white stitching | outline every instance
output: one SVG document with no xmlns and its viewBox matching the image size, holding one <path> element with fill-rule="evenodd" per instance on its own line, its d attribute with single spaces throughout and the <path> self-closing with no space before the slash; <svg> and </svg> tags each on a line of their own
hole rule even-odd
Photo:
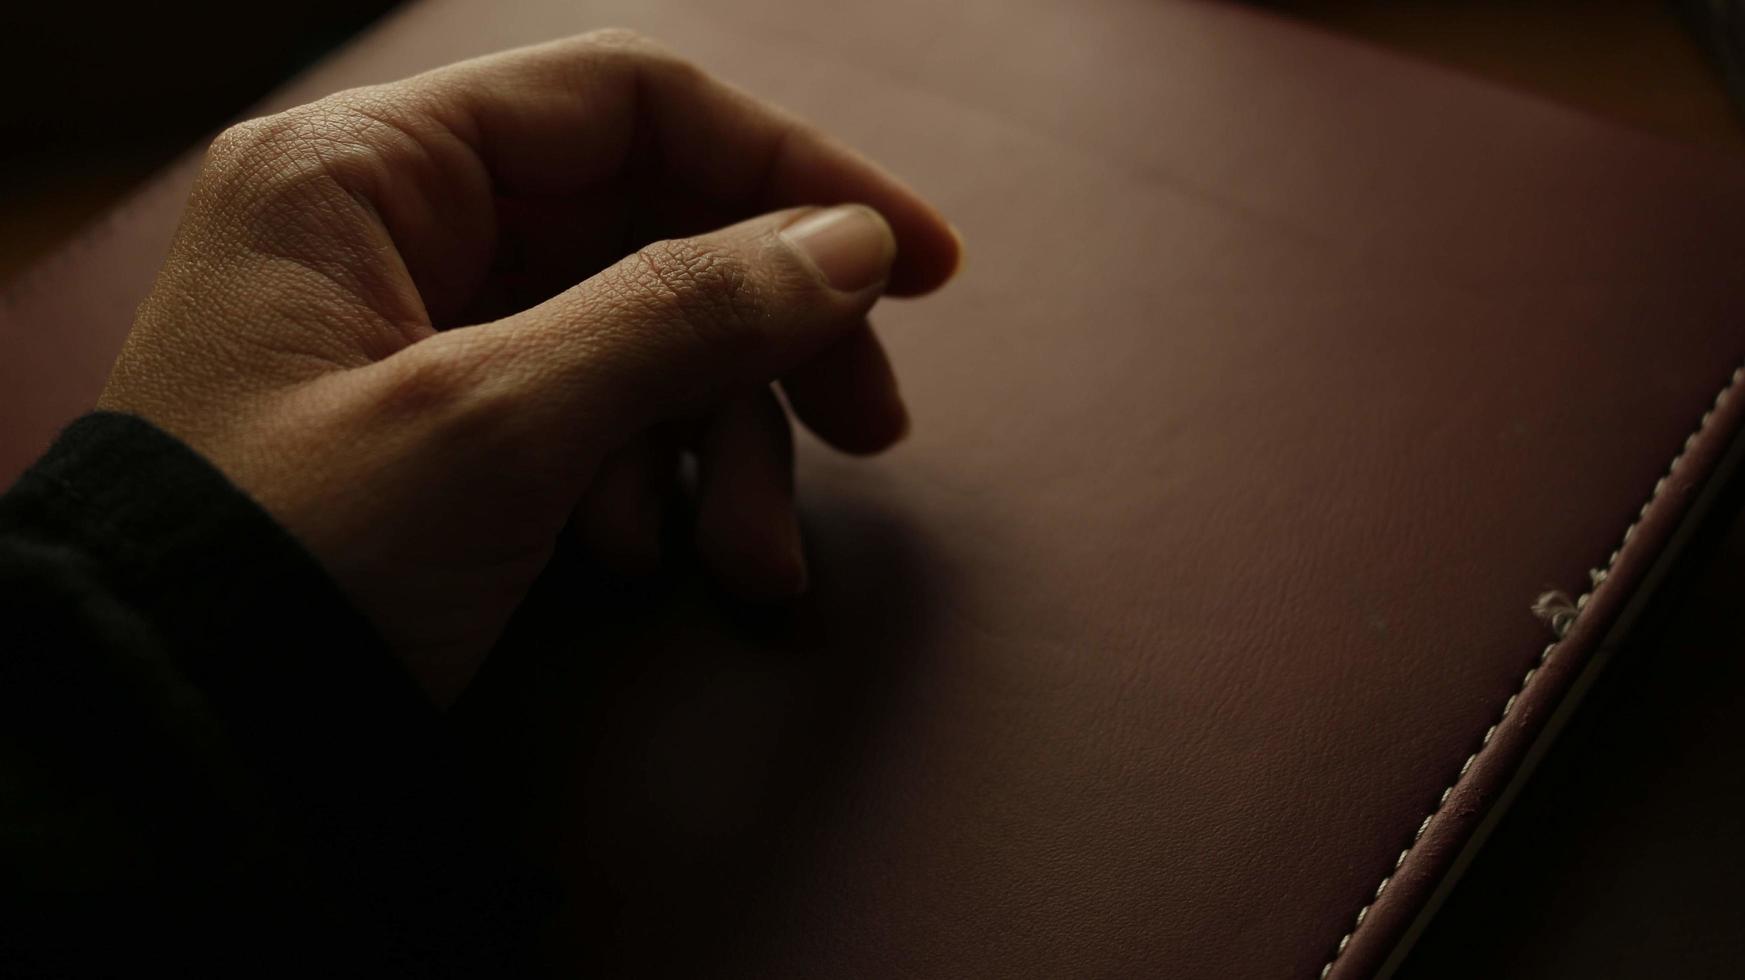
<svg viewBox="0 0 1745 980">
<path fill-rule="evenodd" d="M 1575 600 L 1574 611 L 1555 640 L 1544 648 L 1534 667 L 1528 669 L 1515 693 L 1506 701 L 1497 722 L 1484 731 L 1478 750 L 1466 757 L 1455 779 L 1441 793 L 1436 806 L 1419 825 L 1410 844 L 1394 862 L 1393 872 L 1397 872 L 1413 848 L 1425 834 L 1453 791 L 1464 778 L 1479 754 L 1491 741 L 1497 729 L 1536 674 L 1539 666 L 1545 663 L 1561 643 L 1563 637 L 1585 611 L 1590 598 L 1609 577 L 1622 552 L 1684 458 L 1696 444 L 1716 413 L 1745 377 L 1745 366 L 1735 370 L 1671 462 L 1665 474 L 1655 484 L 1650 496 L 1638 511 L 1637 516 L 1624 531 L 1620 547 L 1612 551 L 1603 567 L 1589 569 L 1590 589 Z M 1370 902 L 1358 910 L 1352 929 L 1341 937 L 1334 952 L 1319 973 L 1320 980 L 1326 980 L 1338 959 L 1394 877 L 1391 872 L 1382 879 Z"/>
</svg>

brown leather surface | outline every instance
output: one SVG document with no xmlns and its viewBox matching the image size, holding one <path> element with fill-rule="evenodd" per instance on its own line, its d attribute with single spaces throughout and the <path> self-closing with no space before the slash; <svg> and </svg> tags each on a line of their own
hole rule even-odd
<svg viewBox="0 0 1745 980">
<path fill-rule="evenodd" d="M 1745 879 L 1745 754 L 1740 751 L 1741 724 L 1745 718 L 1745 622 L 1737 597 L 1745 593 L 1745 519 L 1712 529 L 1719 548 L 1696 568 L 1688 584 L 1669 593 L 1655 623 L 1625 643 L 1613 665 L 1397 974 L 1398 980 L 1452 980 L 1456 978 L 1633 977 L 1732 978 L 1745 962 L 1745 931 L 1738 928 L 1740 882 Z"/>
<path fill-rule="evenodd" d="M 646 590 L 601 592 L 583 567 L 552 577 L 462 715 L 484 732 L 507 796 L 525 804 L 530 841 L 563 867 L 576 896 L 559 945 L 610 972 L 805 976 L 1112 975 L 1364 976 L 1381 965 L 1649 565 L 1738 421 L 1738 396 L 1712 417 L 1661 491 L 1655 485 L 1744 355 L 1745 173 L 1547 106 L 1231 7 L 1114 0 L 1079 3 L 528 2 L 505 10 L 476 0 L 433 0 L 408 11 L 285 94 L 289 100 L 583 27 L 625 24 L 659 36 L 714 69 L 827 125 L 908 176 L 962 226 L 971 248 L 963 278 L 937 299 L 888 307 L 881 318 L 917 422 L 913 440 L 880 461 L 843 461 L 804 445 L 801 465 L 816 589 L 785 616 L 732 609 L 686 573 Z M 184 169 L 9 294 L 0 317 L 0 385 L 12 418 L 0 456 L 11 473 L 90 398 L 160 255 L 188 175 Z M 1552 637 L 1527 607 L 1546 588 L 1579 593 L 1653 496 L 1606 584 L 1488 741 L 1484 737 Z"/>
</svg>

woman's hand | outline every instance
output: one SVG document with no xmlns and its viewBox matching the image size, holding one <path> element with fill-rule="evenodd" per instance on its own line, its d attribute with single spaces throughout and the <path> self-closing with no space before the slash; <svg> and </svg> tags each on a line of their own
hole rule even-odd
<svg viewBox="0 0 1745 980">
<path fill-rule="evenodd" d="M 657 561 L 662 505 L 682 449 L 699 457 L 696 544 L 728 586 L 751 596 L 779 596 L 803 589 L 806 573 L 794 518 L 789 422 L 768 385 L 779 379 L 792 410 L 823 439 L 849 452 L 876 452 L 901 437 L 907 422 L 886 358 L 863 318 L 880 294 L 922 294 L 943 284 L 959 261 L 956 235 L 931 207 L 879 169 L 805 125 L 742 94 L 633 34 L 612 30 L 465 62 L 391 84 L 352 90 L 226 131 L 212 146 L 167 260 L 108 382 L 99 407 L 140 415 L 193 445 L 313 551 L 437 700 L 450 701 L 469 680 L 568 525 L 617 566 L 644 571 Z"/>
</svg>

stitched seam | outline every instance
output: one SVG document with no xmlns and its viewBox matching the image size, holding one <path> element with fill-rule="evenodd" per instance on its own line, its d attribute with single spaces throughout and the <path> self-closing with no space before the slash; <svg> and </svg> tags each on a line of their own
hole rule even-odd
<svg viewBox="0 0 1745 980">
<path fill-rule="evenodd" d="M 1375 904 L 1383 895 L 1417 844 L 1425 835 L 1453 792 L 1462 782 L 1481 753 L 1488 747 L 1501 724 L 1506 720 L 1541 668 L 1561 645 L 1570 628 L 1580 619 L 1594 593 L 1605 583 L 1624 550 L 1680 465 L 1709 426 L 1714 416 L 1745 377 L 1745 366 L 1735 370 L 1672 460 L 1663 476 L 1656 482 L 1650 495 L 1624 532 L 1619 546 L 1612 550 L 1604 566 L 1589 570 L 1590 587 L 1574 601 L 1574 614 L 1556 630 L 1557 638 L 1544 647 L 1536 662 L 1526 671 L 1515 692 L 1506 700 L 1496 721 L 1485 730 L 1476 749 L 1466 757 L 1453 781 L 1442 791 L 1435 806 L 1418 825 L 1409 844 L 1397 856 L 1390 871 L 1383 877 L 1367 903 L 1358 910 L 1351 928 L 1340 939 L 1332 955 L 1319 972 L 1320 980 L 1326 979 Z"/>
</svg>

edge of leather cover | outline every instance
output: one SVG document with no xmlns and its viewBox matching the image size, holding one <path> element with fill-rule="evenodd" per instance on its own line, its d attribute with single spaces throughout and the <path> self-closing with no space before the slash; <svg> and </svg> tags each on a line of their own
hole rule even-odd
<svg viewBox="0 0 1745 980">
<path fill-rule="evenodd" d="M 1404 846 L 1318 974 L 1324 980 L 1368 977 L 1394 965 L 1405 941 L 1422 929 L 1421 917 L 1453 874 L 1470 858 L 1469 849 L 1515 788 L 1516 779 L 1544 749 L 1554 716 L 1586 680 L 1604 645 L 1655 572 L 1658 562 L 1689 517 L 1700 494 L 1710 485 L 1745 418 L 1745 365 L 1733 371 L 1624 532 L 1620 543 L 1590 572 L 1591 584 L 1576 600 L 1576 612 L 1566 631 L 1531 657 L 1515 693 L 1500 706 L 1495 723 L 1474 738 L 1472 751 L 1455 767 L 1435 806 L 1403 839 Z M 1523 607 L 1534 598 L 1522 596 Z"/>
</svg>

